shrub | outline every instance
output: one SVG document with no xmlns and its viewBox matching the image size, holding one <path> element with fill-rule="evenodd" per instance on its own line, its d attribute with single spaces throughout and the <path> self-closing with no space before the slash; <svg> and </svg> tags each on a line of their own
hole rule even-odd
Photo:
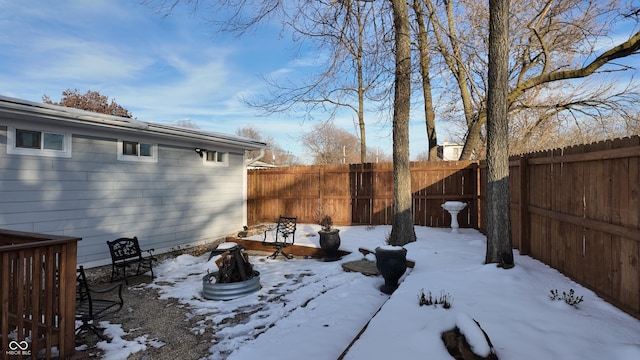
<svg viewBox="0 0 640 360">
<path fill-rule="evenodd" d="M 327 231 L 331 231 L 333 225 L 333 221 L 331 216 L 327 215 L 325 215 L 319 222 L 318 224 L 322 227 L 322 230 Z"/>
<path fill-rule="evenodd" d="M 562 300 L 569 305 L 573 306 L 574 308 L 578 308 L 578 306 L 583 300 L 583 296 L 575 296 L 575 293 L 573 289 L 570 289 L 568 293 L 563 291 L 561 297 L 557 289 L 556 289 L 554 290 L 550 290 L 549 298 L 554 301 L 558 300 Z"/>
<path fill-rule="evenodd" d="M 429 290 L 426 295 L 422 289 L 420 295 L 418 296 L 419 300 L 419 306 L 429 306 L 434 305 L 432 306 L 436 307 L 441 304 L 444 309 L 450 309 L 452 305 L 452 299 L 451 295 L 442 291 L 439 297 L 434 297 Z"/>
</svg>

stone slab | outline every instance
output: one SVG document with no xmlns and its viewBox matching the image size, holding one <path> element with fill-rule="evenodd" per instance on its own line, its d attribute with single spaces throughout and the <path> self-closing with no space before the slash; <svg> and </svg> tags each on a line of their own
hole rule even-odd
<svg viewBox="0 0 640 360">
<path fill-rule="evenodd" d="M 359 272 L 365 275 L 371 276 L 375 276 L 379 275 L 379 273 L 376 266 L 376 262 L 366 259 L 362 259 L 360 260 L 343 263 L 342 266 L 345 271 Z"/>
</svg>

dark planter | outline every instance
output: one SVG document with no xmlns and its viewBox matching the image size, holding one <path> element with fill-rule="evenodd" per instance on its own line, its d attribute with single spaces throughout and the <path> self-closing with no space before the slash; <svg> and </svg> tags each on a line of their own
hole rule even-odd
<svg viewBox="0 0 640 360">
<path fill-rule="evenodd" d="M 398 281 L 405 272 L 407 267 L 406 260 L 406 256 L 407 250 L 401 247 L 378 247 L 375 249 L 376 263 L 377 268 L 385 280 L 385 284 L 380 287 L 381 291 L 386 294 L 392 294 L 398 286 Z"/>
<path fill-rule="evenodd" d="M 337 252 L 339 248 L 341 243 L 339 233 L 339 229 L 333 229 L 329 231 L 321 230 L 318 232 L 320 237 L 319 242 L 320 242 L 320 246 L 324 253 L 323 261 L 335 261 L 339 259 L 338 253 Z"/>
</svg>

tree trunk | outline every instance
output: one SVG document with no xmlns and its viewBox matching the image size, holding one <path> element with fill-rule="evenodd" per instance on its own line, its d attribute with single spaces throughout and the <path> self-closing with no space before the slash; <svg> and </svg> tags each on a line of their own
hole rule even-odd
<svg viewBox="0 0 640 360">
<path fill-rule="evenodd" d="M 508 26 L 509 0 L 490 0 L 489 43 L 487 122 L 487 245 L 485 263 L 497 263 L 506 268 L 513 267 L 513 258 L 510 219 L 509 168 L 508 141 L 508 78 L 509 46 Z"/>
<path fill-rule="evenodd" d="M 358 100 L 358 120 L 360 136 L 360 163 L 366 163 L 367 159 L 367 153 L 366 138 L 364 118 L 364 94 L 365 92 L 364 87 L 363 52 L 363 36 L 364 28 L 359 11 L 358 9 L 357 19 L 358 21 L 358 45 L 356 59 L 357 64 Z"/>
<path fill-rule="evenodd" d="M 367 154 L 366 135 L 364 117 L 364 92 L 362 82 L 362 70 L 361 59 L 359 59 L 358 72 L 358 121 L 360 140 L 360 163 L 367 163 Z"/>
<path fill-rule="evenodd" d="M 401 246 L 414 241 L 416 237 L 413 223 L 411 181 L 409 157 L 409 130 L 410 98 L 411 94 L 410 83 L 411 68 L 410 29 L 408 14 L 408 8 L 405 0 L 391 0 L 393 11 L 395 34 L 396 57 L 394 107 L 393 122 L 393 166 L 394 188 L 394 213 L 391 234 L 389 240 L 390 245 Z"/>
<path fill-rule="evenodd" d="M 422 81 L 425 117 L 428 145 L 429 161 L 434 161 L 438 160 L 437 151 L 437 137 L 435 120 L 435 116 L 430 79 L 430 58 L 427 37 L 427 32 L 422 11 L 422 1 L 413 0 L 413 8 L 415 13 L 419 31 L 418 34 L 418 45 L 420 57 L 420 72 Z"/>
<path fill-rule="evenodd" d="M 482 130 L 482 126 L 486 124 L 487 113 L 484 111 L 480 111 L 480 112 L 475 120 L 471 120 L 470 125 L 468 125 L 468 130 L 460 159 L 463 160 L 471 160 L 479 158 L 480 153 L 483 148 L 483 139 L 481 135 Z"/>
<path fill-rule="evenodd" d="M 461 55 L 463 44 L 456 33 L 456 13 L 455 11 L 456 3 L 452 1 L 445 1 L 443 5 L 445 9 L 446 18 L 444 23 L 440 21 L 437 15 L 436 6 L 432 0 L 423 0 L 422 2 L 427 8 L 429 12 L 429 18 L 433 25 L 432 30 L 444 61 L 454 77 L 456 81 L 460 94 L 465 120 L 468 128 L 470 129 L 474 121 L 474 116 L 475 112 L 472 99 L 471 82 L 469 78 L 470 71 L 469 64 L 465 63 L 465 59 Z M 445 37 L 449 42 L 448 46 Z"/>
</svg>

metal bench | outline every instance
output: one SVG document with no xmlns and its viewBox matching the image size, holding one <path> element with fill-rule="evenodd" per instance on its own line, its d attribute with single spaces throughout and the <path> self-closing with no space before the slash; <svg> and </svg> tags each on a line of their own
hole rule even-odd
<svg viewBox="0 0 640 360">
<path fill-rule="evenodd" d="M 278 224 L 275 227 L 264 232 L 263 244 L 268 244 L 276 248 L 275 252 L 268 257 L 275 259 L 279 253 L 290 260 L 293 256 L 284 252 L 283 249 L 294 244 L 295 238 L 295 233 L 297 225 L 297 217 L 289 217 L 279 216 Z M 269 240 L 268 238 L 268 234 L 272 234 Z"/>
<path fill-rule="evenodd" d="M 123 283 L 114 284 L 106 288 L 99 290 L 91 289 L 88 284 L 83 266 L 81 266 L 77 271 L 76 304 L 76 312 L 75 319 L 82 323 L 76 330 L 76 336 L 85 330 L 90 330 L 103 340 L 108 340 L 102 333 L 102 329 L 96 326 L 95 323 L 107 315 L 117 312 L 123 307 L 123 300 L 122 293 Z M 117 299 L 116 296 L 116 289 L 117 291 Z"/>
<path fill-rule="evenodd" d="M 141 256 L 143 252 L 140 248 L 137 237 L 131 238 L 122 238 L 112 241 L 107 241 L 112 259 L 112 270 L 111 283 L 116 279 L 124 279 L 126 284 L 128 285 L 127 273 L 127 268 L 131 267 L 136 269 L 134 276 L 135 275 L 140 275 L 150 271 L 153 279 L 153 261 L 157 261 L 152 255 L 153 249 L 145 251 L 149 253 L 149 256 L 145 257 Z"/>
</svg>

